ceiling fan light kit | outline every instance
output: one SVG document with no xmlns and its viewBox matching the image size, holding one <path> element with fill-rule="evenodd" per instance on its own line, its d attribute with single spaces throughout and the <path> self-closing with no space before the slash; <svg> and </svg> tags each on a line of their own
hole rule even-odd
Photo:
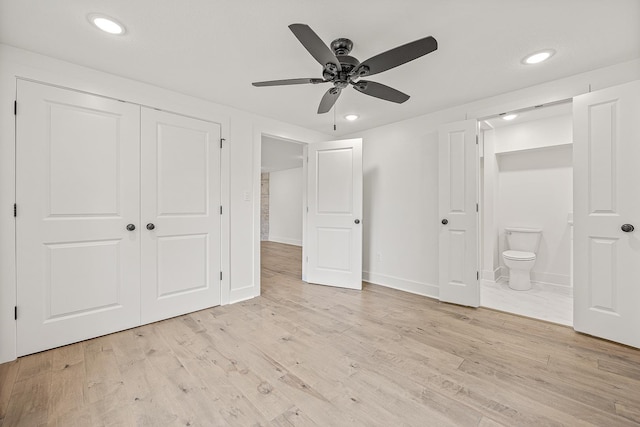
<svg viewBox="0 0 640 427">
<path fill-rule="evenodd" d="M 330 49 L 308 25 L 296 23 L 289 26 L 290 30 L 307 50 L 323 67 L 322 78 L 304 78 L 257 82 L 252 83 L 257 87 L 303 84 L 333 83 L 333 87 L 328 89 L 321 100 L 318 110 L 318 115 L 330 111 L 340 95 L 342 90 L 350 85 L 360 92 L 373 97 L 397 103 L 402 103 L 408 100 L 410 96 L 388 86 L 373 81 L 359 80 L 363 77 L 380 73 L 416 59 L 438 49 L 437 41 L 430 36 L 414 41 L 379 54 L 361 63 L 355 58 L 349 55 L 353 47 L 353 42 L 346 38 L 339 38 L 330 43 Z"/>
</svg>

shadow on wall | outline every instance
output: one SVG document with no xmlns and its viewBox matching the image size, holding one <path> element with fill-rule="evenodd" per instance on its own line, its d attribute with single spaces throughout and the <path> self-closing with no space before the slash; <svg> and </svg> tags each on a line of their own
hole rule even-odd
<svg viewBox="0 0 640 427">
<path fill-rule="evenodd" d="M 527 150 L 498 155 L 498 167 L 500 172 L 528 170 L 537 170 L 573 167 L 572 150 L 566 147 L 552 147 L 541 150 Z"/>
</svg>

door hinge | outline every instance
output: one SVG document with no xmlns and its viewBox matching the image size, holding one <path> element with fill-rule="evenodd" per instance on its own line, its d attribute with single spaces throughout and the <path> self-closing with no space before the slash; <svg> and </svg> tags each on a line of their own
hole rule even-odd
<svg viewBox="0 0 640 427">
<path fill-rule="evenodd" d="M 479 205 L 480 204 L 476 203 L 476 212 L 479 212 Z"/>
<path fill-rule="evenodd" d="M 309 208 L 307 205 L 306 210 L 307 214 L 309 212 Z"/>
<path fill-rule="evenodd" d="M 479 142 L 479 138 L 477 134 L 475 136 L 476 144 L 480 143 Z"/>
<path fill-rule="evenodd" d="M 477 271 L 477 280 L 479 280 L 479 271 Z"/>
<path fill-rule="evenodd" d="M 17 100 L 14 100 L 14 115 L 17 115 Z"/>
<path fill-rule="evenodd" d="M 220 215 L 224 214 L 223 213 L 223 208 L 221 204 L 220 209 Z"/>
<path fill-rule="evenodd" d="M 17 312 L 18 314 L 17 306 L 14 306 L 14 320 L 17 320 Z"/>
<path fill-rule="evenodd" d="M 18 204 L 14 203 L 13 208 L 13 216 L 16 217 L 17 217 L 17 205 Z"/>
<path fill-rule="evenodd" d="M 222 270 L 220 273 L 220 279 L 222 282 L 223 275 Z"/>
<path fill-rule="evenodd" d="M 220 147 L 222 150 L 223 146 L 223 142 L 227 140 L 223 138 L 220 138 Z"/>
</svg>

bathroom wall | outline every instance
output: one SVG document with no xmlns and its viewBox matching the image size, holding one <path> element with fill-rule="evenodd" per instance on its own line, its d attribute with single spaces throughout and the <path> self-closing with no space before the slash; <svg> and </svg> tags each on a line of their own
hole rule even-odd
<svg viewBox="0 0 640 427">
<path fill-rule="evenodd" d="M 535 266 L 532 271 L 532 281 L 570 287 L 570 244 L 571 230 L 567 220 L 568 215 L 572 210 L 573 184 L 572 179 L 573 169 L 572 162 L 571 129 L 572 123 L 570 115 L 565 115 L 493 129 L 498 175 L 496 190 L 496 217 L 498 228 L 498 237 L 499 253 L 507 249 L 504 229 L 509 226 L 538 227 L 542 228 L 543 232 Z M 500 255 L 501 274 L 506 277 L 508 272 Z"/>
<path fill-rule="evenodd" d="M 279 171 L 274 171 L 269 174 L 269 235 L 268 240 L 271 241 L 295 245 L 302 246 L 302 229 L 303 181 L 302 168 L 295 168 Z"/>
</svg>

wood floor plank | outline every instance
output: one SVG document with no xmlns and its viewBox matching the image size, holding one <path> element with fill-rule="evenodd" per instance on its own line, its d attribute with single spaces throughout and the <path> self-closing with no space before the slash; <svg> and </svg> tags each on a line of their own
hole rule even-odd
<svg viewBox="0 0 640 427">
<path fill-rule="evenodd" d="M 85 372 L 83 345 L 80 343 L 53 349 L 51 383 L 51 389 L 48 406 L 48 423 L 52 425 L 62 425 L 69 424 L 81 425 L 80 421 L 88 422 L 91 416 L 84 406 L 84 394 Z"/>
<path fill-rule="evenodd" d="M 19 361 L 9 362 L 11 363 L 0 364 L 0 426 L 2 426 L 4 420 L 9 402 L 19 369 Z"/>
</svg>

